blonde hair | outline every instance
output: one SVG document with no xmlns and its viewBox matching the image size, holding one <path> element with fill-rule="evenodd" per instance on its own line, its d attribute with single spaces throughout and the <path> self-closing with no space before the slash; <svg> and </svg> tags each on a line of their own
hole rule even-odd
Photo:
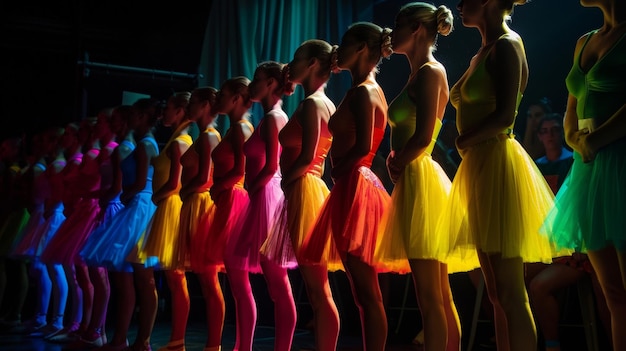
<svg viewBox="0 0 626 351">
<path fill-rule="evenodd" d="M 500 0 L 501 5 L 501 9 L 503 9 L 509 20 L 510 16 L 513 12 L 514 7 L 518 5 L 523 5 L 529 2 L 529 0 Z"/>
<path fill-rule="evenodd" d="M 403 5 L 398 14 L 398 17 L 404 17 L 408 19 L 413 28 L 417 28 L 417 24 L 423 24 L 433 36 L 434 40 L 436 40 L 436 35 L 440 34 L 447 37 L 453 29 L 453 16 L 451 10 L 443 4 L 436 8 L 434 5 L 422 2 L 414 2 Z"/>
</svg>

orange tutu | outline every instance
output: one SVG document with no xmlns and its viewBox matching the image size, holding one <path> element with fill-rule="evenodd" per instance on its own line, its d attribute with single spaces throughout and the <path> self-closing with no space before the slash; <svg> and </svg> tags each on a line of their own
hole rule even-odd
<svg viewBox="0 0 626 351">
<path fill-rule="evenodd" d="M 285 191 L 285 200 L 280 213 L 280 218 L 275 228 L 271 231 L 270 235 L 261 248 L 261 253 L 269 259 L 283 267 L 291 268 L 296 266 L 298 262 L 306 262 L 302 256 L 302 246 L 307 239 L 329 193 L 328 188 L 323 180 L 318 176 L 308 173 L 292 183 Z M 324 247 L 328 252 L 323 253 L 323 261 L 329 271 L 343 270 L 343 265 L 333 242 L 328 235 L 328 245 Z"/>
<path fill-rule="evenodd" d="M 362 166 L 357 166 L 349 175 L 337 181 L 330 193 L 311 233 L 302 244 L 301 253 L 304 260 L 313 264 L 323 262 L 329 251 L 329 237 L 331 233 L 339 253 L 343 259 L 349 254 L 374 267 L 374 254 L 379 228 L 383 214 L 390 203 L 390 197 L 379 178 L 369 168 Z"/>
</svg>

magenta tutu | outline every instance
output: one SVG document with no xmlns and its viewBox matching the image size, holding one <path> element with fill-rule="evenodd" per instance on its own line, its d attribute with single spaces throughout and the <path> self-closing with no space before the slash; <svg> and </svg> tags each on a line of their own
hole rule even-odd
<svg viewBox="0 0 626 351">
<path fill-rule="evenodd" d="M 250 202 L 244 215 L 238 226 L 233 232 L 228 242 L 226 260 L 227 265 L 254 273 L 262 273 L 260 262 L 261 257 L 260 250 L 262 245 L 267 238 L 269 232 L 279 218 L 280 210 L 284 197 L 280 184 L 281 178 L 275 175 L 264 187 L 250 197 Z"/>
<path fill-rule="evenodd" d="M 87 198 L 79 201 L 74 210 L 61 226 L 43 251 L 41 258 L 44 263 L 56 263 L 65 265 L 69 265 L 82 262 L 79 253 L 86 241 L 89 235 L 96 227 L 100 209 L 97 198 Z"/>
</svg>

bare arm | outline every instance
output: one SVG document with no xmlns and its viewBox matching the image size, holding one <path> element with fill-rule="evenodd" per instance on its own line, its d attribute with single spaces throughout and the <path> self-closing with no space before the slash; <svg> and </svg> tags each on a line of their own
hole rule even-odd
<svg viewBox="0 0 626 351">
<path fill-rule="evenodd" d="M 445 76 L 440 69 L 427 65 L 418 71 L 414 82 L 409 88 L 409 94 L 412 98 L 415 104 L 416 114 L 416 125 L 414 133 L 403 148 L 399 150 L 394 150 L 388 159 L 388 168 L 391 179 L 395 182 L 399 177 L 401 173 L 408 164 L 422 154 L 430 143 L 432 139 L 436 119 L 443 117 L 439 111 L 443 99 L 447 102 L 448 98 L 447 89 L 447 84 Z"/>
<path fill-rule="evenodd" d="M 198 154 L 198 172 L 186 185 L 185 183 L 181 189 L 181 197 L 185 197 L 189 194 L 197 192 L 198 189 L 209 181 L 209 178 L 212 164 L 211 155 L 211 151 L 218 145 L 218 137 L 213 133 L 201 133 L 201 134 L 197 141 L 198 145 L 193 147 Z"/>
<path fill-rule="evenodd" d="M 372 147 L 376 108 L 372 101 L 369 89 L 365 86 L 360 86 L 355 88 L 349 107 L 352 115 L 359 120 L 355 123 L 356 129 L 356 137 L 355 142 L 351 149 L 342 157 L 340 162 L 334 166 L 331 173 L 333 178 L 336 179 L 346 174 L 352 170 L 359 161 L 369 153 Z"/>
<path fill-rule="evenodd" d="M 462 150 L 493 137 L 501 133 L 512 125 L 514 121 L 517 104 L 518 92 L 525 88 L 525 83 L 523 75 L 523 69 L 525 64 L 521 44 L 514 39 L 501 39 L 494 44 L 495 46 L 487 59 L 487 68 L 494 83 L 494 87 L 496 103 L 495 109 L 489 116 L 485 118 L 483 123 L 467 131 L 457 139 L 457 145 L 458 149 Z"/>
<path fill-rule="evenodd" d="M 249 184 L 248 192 L 251 194 L 255 193 L 267 184 L 275 174 L 279 166 L 279 149 L 280 147 L 278 138 L 279 128 L 279 119 L 281 117 L 271 112 L 267 115 L 261 131 L 261 136 L 264 140 L 266 145 L 266 154 L 264 166 L 254 180 L 253 184 Z"/>
<path fill-rule="evenodd" d="M 170 166 L 168 180 L 153 194 L 153 201 L 155 204 L 168 197 L 175 194 L 179 184 L 182 171 L 182 167 L 180 163 L 180 159 L 182 155 L 190 146 L 186 143 L 175 140 L 167 150 L 170 161 Z"/>
<path fill-rule="evenodd" d="M 238 123 L 230 128 L 235 128 L 231 135 L 231 139 L 226 141 L 231 143 L 234 154 L 234 167 L 224 176 L 214 180 L 214 184 L 210 191 L 214 195 L 224 190 L 232 188 L 245 174 L 245 155 L 243 151 L 243 146 L 246 140 L 250 137 L 251 133 L 250 129 L 246 126 Z"/>
<path fill-rule="evenodd" d="M 622 138 L 626 137 L 626 105 L 621 105 L 623 106 L 604 123 L 593 131 L 589 133 L 581 132 L 578 143 L 579 151 L 585 162 L 593 161 L 598 150 Z"/>
<path fill-rule="evenodd" d="M 148 146 L 143 142 L 139 142 L 135 151 L 136 171 L 136 175 L 135 182 L 124 189 L 120 197 L 123 203 L 128 203 L 134 196 L 145 188 L 147 181 L 147 176 L 151 158 L 154 153 L 148 150 L 153 146 Z"/>
<path fill-rule="evenodd" d="M 322 118 L 322 113 L 325 113 L 326 109 L 321 109 L 316 101 L 311 98 L 303 100 L 302 109 L 298 121 L 302 127 L 302 142 L 301 151 L 290 169 L 286 170 L 282 170 L 283 172 L 282 184 L 283 188 L 287 186 L 291 183 L 305 174 L 314 158 L 320 135 L 320 129 Z"/>
<path fill-rule="evenodd" d="M 102 202 L 107 203 L 110 201 L 118 194 L 122 191 L 122 180 L 121 163 L 119 151 L 119 147 L 116 147 L 110 157 L 113 177 L 111 186 L 102 194 Z"/>
</svg>

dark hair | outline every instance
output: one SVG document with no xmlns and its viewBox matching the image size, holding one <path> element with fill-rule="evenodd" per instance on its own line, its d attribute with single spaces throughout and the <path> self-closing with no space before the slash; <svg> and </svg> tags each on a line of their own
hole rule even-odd
<svg viewBox="0 0 626 351">
<path fill-rule="evenodd" d="M 308 59 L 314 58 L 318 60 L 320 64 L 320 71 L 317 73 L 322 77 L 329 77 L 333 67 L 333 60 L 336 59 L 336 55 L 337 45 L 332 45 L 323 40 L 315 39 L 310 39 L 302 43 L 298 49 L 302 51 L 305 55 L 304 56 Z"/>
<path fill-rule="evenodd" d="M 381 58 L 388 58 L 393 52 L 391 48 L 391 29 L 387 28 L 382 28 L 375 24 L 368 22 L 356 22 L 350 26 L 344 35 L 344 38 L 348 38 L 358 42 L 364 42 L 370 50 L 370 59 L 374 62 L 380 63 Z"/>
<path fill-rule="evenodd" d="M 149 120 L 148 118 L 149 125 L 153 126 L 156 122 L 162 115 L 164 107 L 164 102 L 160 100 L 153 98 L 143 98 L 136 101 L 132 106 L 134 110 L 141 113 L 145 113 L 149 115 Z"/>
<path fill-rule="evenodd" d="M 250 107 L 252 104 L 249 93 L 248 88 L 250 81 L 247 77 L 243 76 L 239 76 L 228 79 L 224 82 L 221 89 L 227 89 L 238 95 L 242 97 L 245 106 Z"/>
<path fill-rule="evenodd" d="M 191 95 L 191 93 L 187 91 L 183 91 L 181 92 L 177 92 L 173 94 L 173 95 L 169 97 L 168 102 L 172 102 L 176 108 L 181 108 L 185 109 L 188 106 Z"/>
<path fill-rule="evenodd" d="M 557 125 L 558 124 L 562 135 L 564 130 L 563 127 L 563 116 L 558 113 L 546 113 L 546 115 L 540 119 L 537 125 L 537 128 L 536 133 L 539 133 L 544 122 L 550 121 L 554 121 Z"/>
<path fill-rule="evenodd" d="M 216 99 L 216 95 L 218 91 L 216 88 L 209 86 L 205 86 L 203 87 L 198 87 L 194 89 L 191 93 L 191 96 L 197 97 L 200 101 L 208 101 L 210 105 L 214 105 Z"/>
<path fill-rule="evenodd" d="M 552 103 L 550 99 L 546 97 L 543 97 L 536 102 L 531 104 L 530 106 L 539 106 L 544 111 L 546 115 L 552 113 Z"/>
<path fill-rule="evenodd" d="M 132 111 L 132 106 L 128 105 L 119 105 L 113 109 L 113 113 L 117 113 L 121 118 L 121 119 L 125 124 L 129 121 Z"/>
<path fill-rule="evenodd" d="M 257 65 L 256 71 L 260 70 L 266 73 L 269 78 L 272 78 L 277 81 L 278 85 L 276 93 L 279 95 L 291 95 L 294 91 L 295 87 L 293 83 L 287 81 L 286 73 L 286 69 L 287 65 L 285 64 L 274 61 L 265 61 Z"/>
</svg>

